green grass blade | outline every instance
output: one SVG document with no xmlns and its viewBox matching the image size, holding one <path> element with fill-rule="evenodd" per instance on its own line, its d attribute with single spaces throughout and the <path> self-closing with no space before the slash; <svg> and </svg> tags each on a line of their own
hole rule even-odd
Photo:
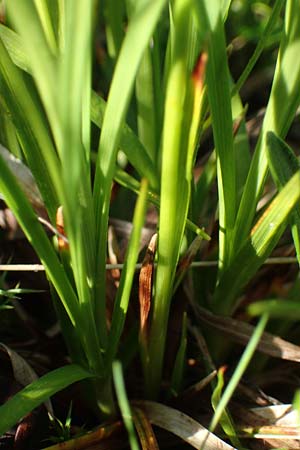
<svg viewBox="0 0 300 450">
<path fill-rule="evenodd" d="M 270 131 L 267 135 L 267 154 L 272 176 L 278 188 L 281 189 L 296 172 L 300 170 L 300 165 L 299 161 L 290 147 L 282 140 Z M 300 209 L 299 205 L 296 205 L 291 216 L 291 223 L 292 233 L 296 250 L 298 261 L 300 266 Z"/>
<path fill-rule="evenodd" d="M 159 181 L 152 161 L 151 160 L 142 144 L 130 127 L 125 124 L 122 129 L 121 133 L 119 146 L 126 155 L 128 159 L 140 176 L 148 179 L 150 183 L 151 189 L 158 190 Z M 91 105 L 91 120 L 100 128 L 102 127 L 103 119 L 106 106 L 106 102 L 92 90 Z"/>
<path fill-rule="evenodd" d="M 121 0 L 104 0 L 104 11 L 106 30 L 106 34 L 108 53 L 110 57 L 114 60 L 116 59 L 120 51 L 121 46 L 124 34 L 123 24 L 124 14 L 124 2 Z"/>
<path fill-rule="evenodd" d="M 94 188 L 96 223 L 96 235 L 99 239 L 96 243 L 98 284 L 97 295 L 101 303 L 99 309 L 95 315 L 105 317 L 105 269 L 108 216 L 111 190 L 115 167 L 117 152 L 119 146 L 122 129 L 133 88 L 135 78 L 141 58 L 153 32 L 165 4 L 167 0 L 158 0 L 154 2 L 139 2 L 132 18 L 128 26 L 127 32 L 120 52 L 109 94 L 99 145 L 98 159 L 97 161 Z"/>
<path fill-rule="evenodd" d="M 95 255 L 95 224 L 91 186 L 89 160 L 90 93 L 91 89 L 91 48 L 93 0 L 89 0 L 83 3 L 69 0 L 64 3 L 65 11 L 65 21 L 63 25 L 64 43 L 64 50 L 57 61 L 59 70 L 57 107 L 60 120 L 59 134 L 61 138 L 59 142 L 59 152 L 62 164 L 62 189 L 61 194 L 66 232 L 68 236 L 72 268 L 85 329 L 82 337 L 85 341 L 89 367 L 99 375 L 103 369 L 101 349 L 105 349 L 107 341 L 107 335 L 105 315 L 98 317 L 97 326 L 95 319 L 95 300 L 94 291 L 96 282 Z"/>
<path fill-rule="evenodd" d="M 28 58 L 25 52 L 21 37 L 15 32 L 2 24 L 0 24 L 0 37 L 10 57 L 16 66 L 17 66 L 21 69 L 27 72 L 29 71 L 29 67 Z"/>
<path fill-rule="evenodd" d="M 162 18 L 157 27 L 153 36 L 153 50 L 152 54 L 153 74 L 153 90 L 155 98 L 154 100 L 155 104 L 156 112 L 156 138 L 159 145 L 161 141 L 161 137 L 163 120 L 164 103 L 165 93 L 163 90 L 163 86 L 161 61 L 163 60 L 162 51 L 164 43 L 163 40 L 164 36 L 164 32 L 162 29 L 162 25 L 163 21 Z M 156 153 L 156 158 L 155 156 L 157 170 L 159 171 L 160 163 L 159 155 L 160 145 L 157 146 Z"/>
<path fill-rule="evenodd" d="M 272 8 L 270 17 L 261 37 L 256 47 L 254 52 L 250 58 L 246 66 L 235 85 L 231 94 L 234 95 L 239 92 L 241 88 L 245 82 L 248 78 L 256 63 L 265 47 L 273 29 L 278 19 L 283 6 L 286 0 L 276 0 Z"/>
<path fill-rule="evenodd" d="M 221 3 L 217 0 L 209 0 L 197 3 L 197 15 L 199 22 L 208 32 L 207 42 L 208 52 L 208 60 L 206 76 L 214 139 L 217 156 L 218 190 L 219 194 L 219 269 L 226 268 L 230 260 L 231 250 L 232 236 L 236 215 L 236 175 L 235 158 L 233 142 L 231 102 L 231 97 L 229 85 L 229 74 L 224 29 L 221 11 Z"/>
<path fill-rule="evenodd" d="M 300 164 L 298 159 L 291 148 L 281 139 L 272 132 L 267 132 L 267 154 L 271 172 L 273 178 L 276 184 L 279 189 L 283 187 L 290 179 L 300 168 Z"/>
<path fill-rule="evenodd" d="M 78 327 L 72 323 L 68 314 L 61 299 L 51 283 L 49 286 L 51 297 L 55 311 L 59 320 L 61 331 L 62 336 L 66 344 L 67 350 L 72 362 L 80 365 L 84 368 L 87 364 L 86 355 L 81 337 L 78 332 Z"/>
<path fill-rule="evenodd" d="M 191 74 L 188 68 L 191 46 L 190 36 L 187 32 L 190 28 L 191 22 L 190 9 L 191 5 L 189 0 L 181 0 L 174 3 L 172 14 L 174 25 L 174 32 L 165 103 L 165 111 L 162 144 L 161 192 L 160 199 L 159 235 L 158 252 L 158 261 L 155 284 L 155 298 L 149 342 L 149 357 L 144 368 L 147 395 L 154 398 L 159 390 L 163 359 L 170 303 L 173 287 L 174 278 L 187 217 L 190 198 L 191 174 L 190 161 L 192 160 L 191 153 L 195 150 L 190 146 L 189 138 L 193 107 L 193 100 Z"/>
<path fill-rule="evenodd" d="M 156 115 L 156 111 L 154 87 L 154 79 L 152 57 L 152 49 L 148 46 L 145 51 L 141 61 L 136 80 L 136 97 L 138 113 L 137 118 L 139 139 L 140 139 L 152 161 L 155 161 L 156 154 L 158 146 L 158 133 L 156 129 L 157 120 Z"/>
<path fill-rule="evenodd" d="M 236 306 L 236 301 L 238 294 L 241 289 L 251 278 L 269 255 L 278 241 L 295 206 L 299 200 L 300 194 L 300 172 L 297 172 L 277 195 L 252 230 L 251 234 L 238 253 L 230 266 L 222 275 L 215 291 L 213 302 L 213 309 L 220 314 L 230 314 Z"/>
<path fill-rule="evenodd" d="M 85 351 L 86 356 L 89 360 L 91 367 L 97 366 L 98 373 L 103 372 L 102 357 L 97 340 L 92 333 L 93 329 L 90 319 L 87 314 L 83 314 L 78 302 L 77 297 L 65 272 L 45 232 L 32 209 L 27 199 L 21 190 L 14 177 L 6 166 L 0 157 L 0 168 L 1 174 L 0 185 L 0 189 L 8 205 L 14 213 L 27 238 L 37 253 L 41 261 L 44 266 L 49 279 L 51 281 L 59 296 L 69 317 L 73 327 L 76 327 L 77 335 Z"/>
<path fill-rule="evenodd" d="M 52 23 L 51 16 L 49 9 L 49 1 L 45 0 L 34 0 L 35 6 L 37 10 L 47 42 L 50 49 L 53 54 L 56 52 L 57 48 L 56 38 L 53 25 Z M 55 0 L 54 1 L 53 3 L 55 3 Z"/>
<path fill-rule="evenodd" d="M 27 386 L 16 394 L 0 407 L 0 435 L 2 435 L 9 430 L 24 416 L 57 392 L 67 387 L 73 383 L 80 381 L 84 379 L 93 377 L 94 375 L 77 365 L 73 364 L 59 368 L 43 376 L 36 381 Z"/>
<path fill-rule="evenodd" d="M 298 14 L 300 6 L 299 0 L 287 0 L 286 5 L 284 29 L 282 33 L 282 37 L 276 66 L 272 88 L 264 120 L 260 138 L 257 145 L 243 194 L 238 213 L 235 230 L 234 243 L 234 253 L 238 250 L 247 238 L 249 232 L 255 215 L 256 208 L 264 183 L 267 171 L 268 164 L 266 150 L 266 135 L 268 131 L 273 131 L 282 138 L 284 138 L 294 117 L 295 113 L 300 101 L 300 92 L 299 88 L 300 80 L 300 61 L 298 57 L 300 50 L 300 15 Z"/>
<path fill-rule="evenodd" d="M 129 402 L 127 397 L 125 385 L 123 376 L 121 363 L 118 361 L 113 362 L 113 375 L 116 393 L 120 410 L 126 429 L 127 429 L 131 450 L 139 450 L 140 448 L 138 444 L 137 437 L 135 432 L 131 410 Z"/>
<path fill-rule="evenodd" d="M 1 124 L 0 139 L 2 143 L 5 147 L 10 149 L 10 151 L 13 155 L 19 159 L 22 158 L 22 152 L 15 128 L 11 118 L 5 110 L 5 105 L 0 103 L 0 110 Z"/>
<path fill-rule="evenodd" d="M 147 202 L 148 183 L 146 179 L 142 179 L 140 193 L 135 208 L 133 220 L 133 231 L 128 246 L 128 250 L 126 255 L 125 262 L 121 277 L 120 283 L 115 301 L 109 339 L 109 343 L 107 353 L 107 364 L 110 365 L 114 358 L 117 350 L 118 345 L 124 325 L 129 302 L 135 269 L 135 265 L 138 258 L 140 242 L 140 237 L 145 215 Z"/>
<path fill-rule="evenodd" d="M 228 14 L 229 10 L 232 0 L 222 0 L 221 2 L 222 4 L 222 9 L 221 7 L 222 14 L 222 16 L 225 20 Z"/>
<path fill-rule="evenodd" d="M 22 39 L 27 54 L 30 71 L 33 75 L 48 115 L 52 132 L 55 138 L 62 165 L 62 171 L 56 170 L 60 189 L 60 197 L 64 206 L 64 217 L 69 240 L 72 263 L 79 299 L 85 312 L 82 316 L 82 322 L 86 321 L 84 326 L 86 329 L 81 336 L 87 346 L 86 350 L 92 367 L 98 366 L 98 373 L 101 365 L 100 347 L 93 317 L 93 282 L 95 275 L 94 265 L 95 261 L 93 205 L 90 183 L 89 166 L 89 158 L 90 98 L 91 85 L 90 74 L 91 58 L 90 54 L 92 9 L 92 1 L 83 3 L 65 2 L 60 30 L 64 45 L 63 53 L 55 58 L 49 47 L 33 4 L 22 5 L 24 14 L 21 22 L 15 13 L 16 7 L 10 11 Z M 105 344 L 105 319 L 102 315 L 101 325 L 98 329 Z M 45 174 L 36 174 L 37 182 Z M 35 44 L 38 42 L 39 53 L 37 57 Z"/>
<path fill-rule="evenodd" d="M 30 92 L 30 86 L 24 79 L 19 69 L 14 65 L 0 39 L 0 93 L 9 111 L 28 164 L 36 180 L 47 209 L 52 220 L 54 220 L 57 206 L 58 206 L 58 190 L 60 183 L 60 169 L 58 160 L 46 125 L 44 116 L 39 106 Z"/>
<path fill-rule="evenodd" d="M 187 315 L 188 314 L 184 313 L 182 323 L 182 328 L 180 341 L 175 361 L 171 379 L 170 386 L 170 396 L 177 396 L 182 388 L 182 384 L 184 377 L 184 372 L 186 359 L 187 341 Z"/>
<path fill-rule="evenodd" d="M 56 254 L 44 230 L 38 220 L 29 202 L 0 155 L 0 170 L 1 174 L 0 181 L 0 189 L 9 207 L 10 207 L 32 246 L 36 251 L 43 264 L 50 279 L 58 293 L 63 303 L 73 325 L 78 324 L 80 327 L 79 311 L 76 297 L 67 277 L 64 272 Z"/>
<path fill-rule="evenodd" d="M 8 12 L 16 30 L 22 39 L 22 44 L 26 53 L 30 71 L 34 77 L 35 82 L 46 111 L 47 115 L 52 126 L 52 131 L 59 149 L 59 144 L 62 137 L 59 132 L 60 128 L 59 114 L 57 114 L 56 95 L 57 81 L 56 77 L 58 68 L 55 59 L 55 55 L 49 47 L 45 33 L 33 0 L 26 2 L 18 2 L 18 0 L 13 0 L 8 3 Z"/>
<path fill-rule="evenodd" d="M 161 115 L 161 106 L 163 95 L 160 83 L 160 61 L 158 60 L 161 43 L 159 39 L 159 34 L 157 29 L 146 48 L 142 57 L 136 79 L 135 94 L 137 105 L 137 121 L 138 135 L 148 154 L 154 165 L 157 163 L 157 157 L 160 141 Z"/>
<path fill-rule="evenodd" d="M 114 180 L 122 186 L 138 194 L 140 189 L 140 182 L 126 172 L 118 168 L 115 173 Z M 187 219 L 186 224 L 186 228 L 206 240 L 210 240 L 210 236 L 205 232 L 203 228 L 200 228 L 194 223 L 191 220 Z M 160 206 L 160 201 L 159 196 L 150 190 L 148 192 L 148 202 L 153 204 L 159 208 Z"/>
<path fill-rule="evenodd" d="M 120 147 L 126 155 L 129 161 L 141 176 L 149 179 L 151 187 L 156 190 L 158 189 L 158 184 L 159 184 L 155 168 L 145 149 L 133 131 L 125 124 L 122 130 L 120 141 Z M 30 73 L 30 66 L 28 62 L 28 57 L 25 51 L 22 40 L 18 34 L 1 24 L 0 25 L 0 36 L 7 51 L 14 64 L 26 72 Z M 91 112 L 90 110 L 91 120 L 100 128 L 102 127 L 103 119 L 106 106 L 106 102 L 98 95 L 93 90 L 92 92 L 90 101 Z M 86 148 L 87 146 L 86 139 L 82 138 Z M 88 97 L 87 93 L 84 97 L 86 101 Z M 87 159 L 89 159 L 89 155 L 87 155 Z"/>
<path fill-rule="evenodd" d="M 241 448 L 241 444 L 236 434 L 233 421 L 230 415 L 224 407 L 219 419 L 219 422 L 223 430 L 228 437 L 236 448 Z M 220 402 L 224 385 L 224 376 L 225 368 L 221 367 L 218 371 L 217 379 L 217 383 L 213 391 L 211 398 L 211 402 L 214 410 L 216 411 Z"/>
<path fill-rule="evenodd" d="M 201 174 L 195 186 L 193 194 L 193 203 L 192 207 L 193 221 L 198 222 L 200 216 L 204 209 L 206 200 L 208 196 L 209 191 L 213 184 L 216 178 L 217 171 L 216 160 L 216 155 L 215 151 L 213 151 L 205 165 Z"/>
<path fill-rule="evenodd" d="M 251 156 L 250 145 L 246 126 L 246 122 L 245 118 L 247 110 L 247 106 L 243 107 L 241 99 L 237 93 L 232 99 L 232 110 L 234 123 L 233 127 L 234 131 L 234 143 L 236 158 L 236 169 L 237 173 L 236 178 L 236 185 L 237 199 L 239 203 L 242 194 L 249 170 L 251 162 Z"/>
<path fill-rule="evenodd" d="M 235 370 L 233 375 L 230 380 L 217 406 L 212 420 L 209 429 L 213 432 L 222 416 L 223 413 L 238 384 L 242 377 L 253 355 L 261 337 L 266 326 L 268 319 L 268 315 L 264 314 L 257 325 L 253 334 Z"/>
<path fill-rule="evenodd" d="M 253 303 L 247 308 L 247 312 L 252 316 L 259 316 L 266 313 L 272 318 L 286 319 L 289 321 L 298 321 L 300 318 L 300 309 L 299 302 L 292 301 L 276 299 L 268 299 L 266 300 L 258 301 Z"/>
<path fill-rule="evenodd" d="M 292 403 L 293 409 L 296 413 L 296 419 L 295 423 L 297 424 L 298 427 L 300 424 L 300 392 L 297 388 L 294 394 L 293 401 Z"/>
</svg>

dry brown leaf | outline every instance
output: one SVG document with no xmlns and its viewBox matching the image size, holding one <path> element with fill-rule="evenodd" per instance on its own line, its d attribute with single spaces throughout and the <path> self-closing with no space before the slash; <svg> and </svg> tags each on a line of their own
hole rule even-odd
<svg viewBox="0 0 300 450">
<path fill-rule="evenodd" d="M 140 273 L 139 278 L 139 292 L 140 314 L 140 330 L 141 334 L 145 339 L 147 328 L 147 322 L 151 306 L 152 290 L 152 284 L 154 264 L 154 258 L 156 249 L 157 235 L 158 234 L 154 234 L 151 239 L 146 252 Z"/>
<path fill-rule="evenodd" d="M 252 407 L 252 411 L 256 414 L 269 421 L 269 423 L 273 425 L 293 427 L 297 427 L 298 413 L 294 409 L 291 404 L 280 404 L 278 405 L 272 405 L 263 407 L 253 408 Z M 299 422 L 298 425 L 299 427 Z"/>
<path fill-rule="evenodd" d="M 255 328 L 253 325 L 228 317 L 216 315 L 203 308 L 195 304 L 193 306 L 199 319 L 207 324 L 220 331 L 236 342 L 240 344 L 246 345 L 253 333 Z M 257 350 L 270 356 L 291 361 L 300 362 L 300 347 L 285 340 L 279 337 L 266 332 L 264 332 L 260 341 L 257 347 Z"/>
<path fill-rule="evenodd" d="M 13 371 L 14 377 L 19 384 L 25 386 L 37 380 L 38 376 L 29 364 L 16 352 L 4 344 L 0 342 L 0 348 L 6 352 L 10 359 Z M 50 400 L 47 400 L 44 404 L 49 413 L 53 415 L 53 410 L 52 405 Z"/>
<path fill-rule="evenodd" d="M 216 368 L 206 343 L 205 339 L 200 330 L 199 327 L 194 326 L 189 323 L 191 322 L 188 322 L 188 328 L 191 333 L 194 337 L 197 344 L 202 354 L 203 359 L 208 368 L 213 372 L 217 369 Z"/>
<path fill-rule="evenodd" d="M 58 247 L 59 251 L 69 250 L 69 245 L 64 238 L 66 237 L 64 226 L 63 207 L 59 206 L 56 213 L 56 225 L 58 233 L 59 233 L 57 238 L 58 242 Z"/>
<path fill-rule="evenodd" d="M 180 394 L 180 398 L 182 401 L 182 399 L 186 400 L 188 398 L 195 398 L 195 395 L 199 394 L 207 385 L 211 383 L 211 381 L 215 378 L 217 374 L 217 370 L 213 370 L 210 374 L 205 377 L 185 390 Z"/>
<path fill-rule="evenodd" d="M 177 410 L 156 402 L 146 401 L 135 402 L 141 408 L 145 411 L 151 423 L 170 432 L 179 437 L 196 449 L 211 450 L 235 450 L 232 446 L 223 441 L 189 416 Z"/>
<path fill-rule="evenodd" d="M 255 414 L 260 416 L 269 421 L 269 425 L 260 427 L 254 431 L 254 436 L 257 439 L 262 439 L 273 447 L 284 447 L 290 449 L 300 449 L 300 436 L 299 417 L 298 412 L 294 410 L 291 404 L 282 404 L 280 405 L 274 405 L 258 408 L 253 408 L 252 410 Z"/>
<path fill-rule="evenodd" d="M 177 267 L 176 277 L 178 278 L 182 278 L 182 277 L 186 272 L 189 268 L 195 257 L 199 249 L 203 239 L 202 236 L 198 235 L 192 242 L 188 249 L 184 255 L 180 260 Z"/>
<path fill-rule="evenodd" d="M 114 264 L 118 264 L 119 260 L 119 250 L 118 245 L 115 234 L 113 226 L 109 226 L 108 229 L 108 253 L 109 263 Z M 112 278 L 114 279 L 116 287 L 120 286 L 119 285 L 120 277 L 120 270 L 118 269 L 112 269 L 111 272 Z"/>
<path fill-rule="evenodd" d="M 33 176 L 31 172 L 25 164 L 20 160 L 15 158 L 13 154 L 0 144 L 0 154 L 5 161 L 8 166 L 17 179 L 23 191 L 35 209 L 44 210 L 44 205 L 40 193 L 36 184 Z"/>
<path fill-rule="evenodd" d="M 133 407 L 132 412 L 133 410 L 133 421 L 139 437 L 140 443 L 142 447 L 142 450 L 159 450 L 158 444 L 150 422 L 146 414 L 142 409 L 137 407 Z"/>
<path fill-rule="evenodd" d="M 112 225 L 117 236 L 119 238 L 124 242 L 120 243 L 121 259 L 122 260 L 126 252 L 128 241 L 130 236 L 132 232 L 133 226 L 131 222 L 126 221 L 114 218 L 109 218 L 109 224 Z M 155 227 L 142 227 L 141 235 L 140 240 L 140 250 L 144 248 L 148 243 L 155 232 Z"/>
<path fill-rule="evenodd" d="M 195 89 L 196 89 L 200 92 L 204 91 L 203 90 L 205 78 L 206 67 L 208 58 L 208 54 L 206 52 L 202 52 L 199 57 L 196 63 L 195 67 L 193 71 L 192 78 L 194 83 Z"/>
</svg>

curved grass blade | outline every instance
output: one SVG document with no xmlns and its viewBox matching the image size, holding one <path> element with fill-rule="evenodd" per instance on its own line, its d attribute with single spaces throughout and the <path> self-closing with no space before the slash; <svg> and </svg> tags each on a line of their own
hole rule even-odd
<svg viewBox="0 0 300 450">
<path fill-rule="evenodd" d="M 49 47 L 47 36 L 46 36 L 37 10 L 32 0 L 27 2 L 19 2 L 15 0 L 11 0 L 7 5 L 10 17 L 14 25 L 22 40 L 22 44 L 25 50 L 27 56 L 27 60 L 32 74 L 51 125 L 55 140 L 59 150 L 61 141 L 60 128 L 60 118 L 57 109 L 55 94 L 57 91 L 57 72 L 58 70 L 56 58 L 56 50 Z"/>
<path fill-rule="evenodd" d="M 145 149 L 137 137 L 128 125 L 125 124 L 122 130 L 120 141 L 120 147 L 124 152 L 130 162 L 140 175 L 149 179 L 150 185 L 154 190 L 158 190 L 159 183 L 155 169 L 155 168 Z M 14 64 L 26 72 L 30 73 L 30 67 L 28 61 L 28 57 L 25 51 L 22 40 L 18 34 L 4 25 L 0 24 L 0 36 L 7 51 Z M 106 101 L 93 91 L 91 93 L 91 108 L 90 112 L 91 116 L 91 121 L 100 128 L 102 127 L 103 119 L 106 106 Z"/>
<path fill-rule="evenodd" d="M 299 161 L 290 147 L 281 139 L 271 132 L 267 132 L 267 154 L 272 176 L 278 188 L 281 189 L 296 172 L 300 170 L 300 165 Z M 298 203 L 294 209 L 293 213 L 291 215 L 291 227 L 299 265 L 300 265 L 300 207 Z"/>
<path fill-rule="evenodd" d="M 67 341 L 67 345 L 72 348 L 79 350 L 71 353 L 74 361 L 84 361 L 89 352 L 86 346 L 84 327 L 84 317 L 80 312 L 78 300 L 69 279 L 60 262 L 55 251 L 31 206 L 27 198 L 23 193 L 17 181 L 8 168 L 0 155 L 0 170 L 1 174 L 0 181 L 0 191 L 2 192 L 6 202 L 13 212 L 18 222 L 22 228 L 28 240 L 36 251 L 44 266 L 48 277 L 55 289 L 62 304 L 58 305 L 64 310 L 60 317 L 64 319 L 72 333 L 65 329 L 65 336 L 73 334 L 72 342 Z M 85 352 L 81 351 L 84 347 Z M 76 328 L 76 334 L 73 333 Z"/>
<path fill-rule="evenodd" d="M 230 380 L 217 406 L 209 428 L 212 431 L 214 431 L 223 414 L 226 407 L 246 369 L 253 355 L 261 337 L 265 328 L 267 324 L 268 318 L 268 314 L 264 314 L 261 318 L 255 329 L 251 338 L 235 370 L 233 375 Z"/>
<path fill-rule="evenodd" d="M 135 402 L 139 407 L 143 409 L 151 423 L 174 434 L 182 439 L 192 447 L 197 449 L 210 450 L 236 450 L 232 446 L 223 441 L 204 427 L 198 422 L 189 416 L 180 411 L 162 404 L 150 401 Z"/>
<path fill-rule="evenodd" d="M 126 188 L 131 190 L 137 194 L 139 193 L 140 187 L 140 182 L 126 172 L 121 170 L 122 169 L 117 169 L 114 176 L 114 180 Z M 186 221 L 186 227 L 194 233 L 199 236 L 206 240 L 210 240 L 210 236 L 205 232 L 203 228 L 199 228 L 195 223 L 188 219 Z M 159 196 L 150 190 L 148 192 L 148 202 L 153 204 L 159 208 L 160 204 Z"/>
<path fill-rule="evenodd" d="M 235 447 L 240 448 L 241 444 L 236 434 L 233 421 L 229 413 L 224 409 L 220 417 L 219 422 L 223 430 L 231 441 Z M 216 411 L 222 395 L 224 384 L 224 379 L 225 367 L 221 367 L 218 371 L 217 378 L 217 382 L 212 394 L 211 398 L 211 402 L 214 410 Z"/>
<path fill-rule="evenodd" d="M 255 65 L 266 45 L 272 31 L 277 21 L 280 14 L 282 8 L 286 0 L 276 0 L 272 8 L 270 16 L 268 22 L 256 47 L 246 66 L 235 85 L 232 91 L 232 96 L 239 92 L 242 87 L 249 76 Z"/>
<path fill-rule="evenodd" d="M 125 6 L 123 0 L 104 0 L 104 11 L 106 30 L 106 35 L 108 54 L 113 60 L 116 59 L 120 51 L 121 46 L 124 35 L 123 19 Z"/>
<path fill-rule="evenodd" d="M 226 315 L 231 313 L 236 306 L 236 299 L 240 290 L 250 279 L 269 255 L 279 239 L 285 227 L 290 215 L 300 198 L 300 172 L 297 172 L 277 195 L 253 228 L 250 236 L 241 248 L 228 269 L 222 275 L 216 288 L 213 300 L 213 308 L 217 313 Z"/>
<path fill-rule="evenodd" d="M 66 0 L 64 4 L 64 13 L 61 18 L 62 22 L 61 30 L 64 47 L 60 53 L 50 48 L 37 12 L 32 2 L 23 4 L 20 13 L 15 2 L 10 2 L 12 19 L 23 41 L 30 68 L 46 111 L 61 163 L 61 170 L 57 171 L 60 200 L 64 208 L 64 219 L 70 246 L 70 254 L 79 303 L 77 307 L 81 309 L 80 323 L 85 330 L 80 332 L 90 366 L 99 374 L 102 369 L 102 359 L 100 344 L 105 349 L 106 339 L 106 326 L 104 313 L 100 317 L 96 328 L 94 317 L 95 241 L 95 226 L 90 178 L 89 156 L 90 100 L 91 84 L 90 75 L 91 57 L 90 53 L 92 12 L 93 1 L 77 2 Z M 21 21 L 18 14 L 22 14 Z M 39 48 L 38 55 L 35 48 Z"/>
<path fill-rule="evenodd" d="M 298 159 L 291 148 L 281 139 L 273 132 L 267 132 L 267 154 L 271 172 L 273 178 L 278 188 L 282 188 L 290 179 L 296 172 L 300 170 L 300 163 Z"/>
<path fill-rule="evenodd" d="M 28 413 L 41 404 L 57 392 L 65 388 L 73 383 L 84 379 L 93 377 L 94 375 L 77 365 L 73 364 L 59 368 L 43 376 L 36 381 L 27 386 L 7 401 L 4 405 L 0 406 L 0 435 L 5 433 L 23 417 Z"/>
<path fill-rule="evenodd" d="M 122 129 L 119 145 L 126 155 L 129 161 L 140 175 L 148 179 L 152 189 L 158 190 L 159 183 L 155 168 L 143 145 L 129 126 L 125 124 Z M 106 103 L 102 98 L 93 91 L 92 90 L 91 103 L 91 120 L 100 128 L 102 127 L 104 114 L 105 113 Z"/>
<path fill-rule="evenodd" d="M 22 40 L 20 36 L 14 31 L 2 24 L 0 24 L 0 37 L 10 57 L 16 66 L 25 71 L 29 73 L 29 65 L 28 58 L 25 52 Z"/>
<path fill-rule="evenodd" d="M 10 207 L 32 246 L 36 251 L 47 272 L 48 277 L 53 284 L 61 299 L 73 325 L 76 325 L 80 329 L 81 323 L 77 298 L 71 286 L 68 278 L 63 270 L 56 254 L 42 226 L 39 222 L 29 202 L 0 155 L 0 170 L 1 174 L 0 181 L 0 189 L 9 207 Z"/>
<path fill-rule="evenodd" d="M 299 88 L 300 80 L 300 60 L 298 57 L 300 50 L 300 15 L 298 14 L 300 6 L 300 0 L 287 0 L 286 4 L 284 28 L 280 45 L 272 87 L 260 137 L 258 142 L 249 172 L 240 205 L 237 217 L 234 235 L 233 251 L 236 253 L 246 240 L 252 225 L 255 214 L 257 204 L 266 178 L 268 163 L 266 149 L 266 136 L 268 131 L 273 131 L 282 138 L 284 138 L 291 124 L 300 101 L 300 92 Z"/>
<path fill-rule="evenodd" d="M 6 50 L 0 39 L 0 90 L 3 101 L 4 100 L 9 111 L 28 164 L 36 180 L 51 219 L 54 220 L 56 209 L 58 205 L 58 191 L 60 183 L 60 169 L 58 160 L 47 127 L 44 115 L 31 93 L 31 88 L 22 75 L 21 71 L 14 65 L 6 51 Z"/>
</svg>

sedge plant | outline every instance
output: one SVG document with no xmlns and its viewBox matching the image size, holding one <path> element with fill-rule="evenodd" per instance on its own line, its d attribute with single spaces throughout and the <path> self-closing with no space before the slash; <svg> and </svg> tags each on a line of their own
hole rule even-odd
<svg viewBox="0 0 300 450">
<path fill-rule="evenodd" d="M 156 205 L 158 213 L 158 237 L 155 274 L 150 299 L 151 310 L 147 325 L 148 331 L 140 346 L 144 377 L 145 397 L 158 399 L 162 380 L 169 315 L 176 282 L 176 270 L 184 247 L 196 238 L 209 239 L 199 223 L 202 206 L 213 183 L 217 181 L 219 234 L 218 245 L 218 269 L 209 305 L 210 309 L 218 314 L 231 315 L 237 307 L 240 292 L 268 257 L 288 224 L 292 225 L 297 240 L 297 215 L 293 211 L 300 197 L 300 173 L 297 167 L 281 177 L 272 158 L 272 148 L 284 139 L 293 120 L 300 100 L 300 63 L 298 59 L 300 36 L 299 0 L 276 1 L 256 50 L 236 86 L 230 76 L 225 28 L 231 2 L 215 0 L 140 0 L 123 2 L 116 0 L 75 2 L 71 0 L 33 1 L 10 0 L 7 5 L 7 25 L 0 25 L 0 102 L 8 124 L 6 144 L 12 143 L 11 151 L 18 152 L 32 172 L 52 226 L 56 227 L 56 210 L 63 211 L 67 248 L 56 249 L 46 233 L 18 180 L 0 156 L 0 190 L 45 268 L 52 295 L 72 364 L 55 370 L 26 388 L 0 408 L 0 435 L 20 418 L 47 398 L 75 381 L 86 379 L 91 407 L 100 416 L 114 416 L 115 404 L 112 387 L 112 367 L 119 350 L 131 294 L 141 235 L 148 203 Z M 243 110 L 238 92 L 254 66 L 282 11 L 284 16 L 274 79 L 260 136 L 252 159 L 247 141 L 237 140 L 244 128 L 243 116 L 238 132 L 234 134 L 234 124 Z M 132 221 L 133 226 L 109 325 L 106 316 L 106 272 L 108 225 L 113 179 L 137 195 Z M 106 102 L 93 89 L 92 71 L 94 32 L 100 23 L 106 34 L 107 50 L 113 70 Z M 201 136 L 211 123 L 215 147 L 199 180 L 192 178 Z M 269 166 L 280 188 L 260 218 L 256 218 L 256 208 L 264 187 Z M 186 321 L 184 317 L 182 336 L 172 378 L 178 389 L 185 355 Z M 120 149 L 134 170 L 130 175 L 116 162 Z M 101 130 L 95 155 L 91 124 Z M 114 373 L 116 383 L 121 369 L 117 363 Z"/>
</svg>

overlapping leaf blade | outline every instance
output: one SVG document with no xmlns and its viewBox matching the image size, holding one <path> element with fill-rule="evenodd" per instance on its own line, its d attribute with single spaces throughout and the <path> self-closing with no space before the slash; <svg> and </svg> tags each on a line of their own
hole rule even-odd
<svg viewBox="0 0 300 450">
<path fill-rule="evenodd" d="M 300 170 L 300 165 L 299 161 L 290 147 L 281 139 L 271 132 L 267 133 L 267 154 L 272 176 L 278 188 L 281 189 L 296 172 Z M 300 207 L 298 203 L 294 209 L 293 213 L 291 215 L 291 223 L 292 233 L 299 263 L 300 265 Z"/>
<path fill-rule="evenodd" d="M 284 230 L 290 215 L 300 198 L 300 172 L 297 172 L 277 195 L 252 230 L 251 234 L 240 250 L 237 254 L 229 268 L 223 274 L 215 291 L 213 305 L 213 309 L 219 313 L 227 314 L 232 312 L 237 305 L 236 300 L 241 289 L 251 278 L 269 255 L 278 241 L 281 235 Z"/>
<path fill-rule="evenodd" d="M 111 86 L 104 118 L 97 159 L 94 190 L 96 225 L 96 248 L 97 252 L 96 269 L 98 275 L 96 292 L 100 302 L 95 317 L 105 317 L 105 270 L 107 229 L 110 195 L 116 160 L 117 151 L 119 146 L 122 129 L 133 88 L 135 78 L 142 55 L 148 43 L 167 0 L 159 0 L 154 2 L 139 1 L 136 5 L 135 12 L 131 19 L 119 56 Z"/>
<path fill-rule="evenodd" d="M 0 408 L 0 436 L 9 430 L 16 422 L 57 392 L 65 388 L 73 383 L 84 379 L 93 377 L 94 375 L 77 365 L 73 364 L 59 368 L 43 376 L 36 381 L 27 386 L 16 394 L 3 405 Z"/>
<path fill-rule="evenodd" d="M 238 213 L 234 235 L 234 252 L 236 252 L 243 244 L 251 228 L 258 200 L 264 185 L 268 164 L 266 150 L 266 136 L 268 131 L 273 131 L 279 136 L 284 138 L 291 124 L 300 101 L 300 92 L 299 88 L 300 78 L 300 61 L 298 56 L 300 49 L 300 17 L 298 13 L 300 6 L 299 0 L 289 0 L 286 2 L 285 15 L 285 21 L 273 82 L 272 88 L 259 140 L 255 152 L 249 172 Z"/>
</svg>

